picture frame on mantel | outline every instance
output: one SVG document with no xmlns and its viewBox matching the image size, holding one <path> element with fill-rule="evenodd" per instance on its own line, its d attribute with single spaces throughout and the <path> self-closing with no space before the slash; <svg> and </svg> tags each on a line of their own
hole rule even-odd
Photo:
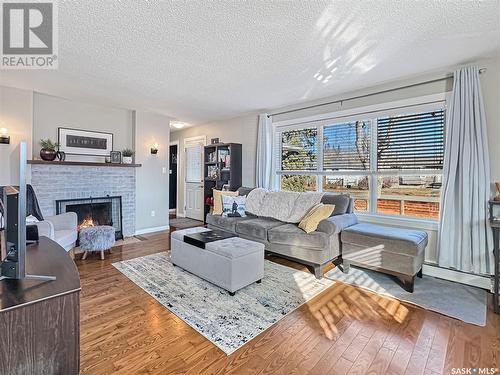
<svg viewBox="0 0 500 375">
<path fill-rule="evenodd" d="M 115 164 L 120 164 L 122 161 L 122 155 L 120 151 L 111 151 L 110 154 L 110 163 Z"/>
<path fill-rule="evenodd" d="M 67 154 L 72 155 L 103 156 L 102 157 L 110 156 L 110 154 L 113 149 L 113 134 L 104 132 L 92 131 L 62 127 L 58 127 L 58 135 L 59 151 L 62 151 Z"/>
</svg>

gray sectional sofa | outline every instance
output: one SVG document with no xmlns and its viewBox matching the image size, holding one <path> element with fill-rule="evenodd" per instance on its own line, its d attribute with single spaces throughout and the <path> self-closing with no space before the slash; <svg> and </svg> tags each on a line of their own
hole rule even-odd
<svg viewBox="0 0 500 375">
<path fill-rule="evenodd" d="M 299 228 L 297 224 L 285 223 L 274 219 L 249 215 L 243 218 L 237 218 L 208 214 L 206 219 L 209 228 L 224 230 L 234 233 L 243 238 L 263 243 L 267 253 L 271 253 L 297 261 L 308 266 L 318 279 L 322 277 L 324 266 L 330 262 L 340 263 L 341 247 L 340 234 L 342 230 L 357 223 L 357 218 L 353 211 L 353 200 L 349 195 L 324 193 L 321 203 L 336 205 L 331 218 L 321 221 L 316 231 L 308 234 Z M 238 191 L 240 195 L 247 195 L 253 189 L 241 187 Z"/>
</svg>

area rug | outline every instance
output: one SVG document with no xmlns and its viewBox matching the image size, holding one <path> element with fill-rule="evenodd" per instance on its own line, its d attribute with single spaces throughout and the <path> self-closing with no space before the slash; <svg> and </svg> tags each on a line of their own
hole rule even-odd
<svg viewBox="0 0 500 375">
<path fill-rule="evenodd" d="M 372 271 L 351 267 L 348 275 L 344 274 L 340 269 L 335 268 L 325 274 L 327 278 L 357 286 L 374 292 L 401 300 L 466 322 L 485 327 L 486 322 L 487 302 L 487 292 L 482 289 L 469 286 L 424 275 L 421 279 L 416 276 L 413 293 L 406 292 L 391 276 Z"/>
<path fill-rule="evenodd" d="M 333 284 L 332 280 L 327 279 L 317 280 L 313 275 L 265 260 L 265 277 L 259 285 L 255 283 L 237 291 L 235 296 L 231 297 L 226 291 L 171 264 L 169 253 L 163 252 L 112 264 L 118 269 L 118 270 L 193 328 L 208 339 L 228 355 L 277 322 L 291 312 Z"/>
<path fill-rule="evenodd" d="M 175 228 L 178 229 L 184 229 L 193 227 L 202 226 L 204 222 L 188 218 L 173 218 L 175 219 L 170 219 L 169 224 L 170 226 Z"/>
</svg>

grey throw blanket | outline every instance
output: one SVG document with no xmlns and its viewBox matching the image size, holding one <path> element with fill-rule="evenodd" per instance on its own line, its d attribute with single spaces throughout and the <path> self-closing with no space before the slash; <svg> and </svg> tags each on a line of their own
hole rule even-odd
<svg viewBox="0 0 500 375">
<path fill-rule="evenodd" d="M 44 221 L 43 216 L 37 200 L 36 195 L 32 186 L 28 184 L 27 183 L 26 212 L 26 217 L 31 215 L 35 217 L 40 221 Z M 0 186 L 0 199 L 3 194 L 3 190 L 4 186 Z M 16 188 L 20 188 L 17 185 Z"/>
<path fill-rule="evenodd" d="M 255 188 L 247 195 L 246 211 L 256 216 L 272 218 L 289 223 L 299 223 L 312 207 L 321 202 L 324 193 L 312 192 L 302 192 L 304 193 L 281 191 L 270 191 L 260 188 Z"/>
</svg>

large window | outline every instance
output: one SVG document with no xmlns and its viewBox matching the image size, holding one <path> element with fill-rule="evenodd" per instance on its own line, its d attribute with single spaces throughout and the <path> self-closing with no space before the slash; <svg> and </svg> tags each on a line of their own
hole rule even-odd
<svg viewBox="0 0 500 375">
<path fill-rule="evenodd" d="M 374 112 L 368 115 L 350 116 L 345 120 L 331 120 L 277 128 L 276 136 L 277 158 L 276 166 L 277 184 L 280 189 L 292 191 L 319 191 L 350 194 L 355 200 L 355 211 L 387 215 L 400 215 L 424 219 L 439 219 L 442 170 L 444 154 L 444 102 L 435 103 L 396 110 Z"/>
</svg>

